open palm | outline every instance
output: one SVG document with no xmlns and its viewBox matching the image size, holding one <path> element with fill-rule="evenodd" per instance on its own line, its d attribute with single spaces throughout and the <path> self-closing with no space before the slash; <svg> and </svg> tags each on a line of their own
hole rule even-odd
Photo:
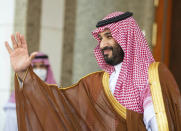
<svg viewBox="0 0 181 131">
<path fill-rule="evenodd" d="M 36 52 L 32 53 L 29 57 L 28 49 L 27 48 L 27 44 L 25 39 L 24 36 L 19 33 L 16 33 L 16 39 L 15 41 L 15 37 L 13 34 L 11 37 L 12 42 L 13 46 L 13 50 L 9 45 L 8 42 L 5 42 L 6 47 L 10 55 L 11 64 L 15 72 L 21 72 L 25 70 L 30 66 L 31 62 L 31 60 L 35 57 L 37 53 Z"/>
</svg>

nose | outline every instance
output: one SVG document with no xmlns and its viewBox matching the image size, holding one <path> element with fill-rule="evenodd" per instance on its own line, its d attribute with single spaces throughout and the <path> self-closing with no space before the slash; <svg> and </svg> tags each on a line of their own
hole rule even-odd
<svg viewBox="0 0 181 131">
<path fill-rule="evenodd" d="M 108 41 L 106 39 L 102 39 L 100 43 L 100 49 L 103 49 L 104 47 L 108 46 Z"/>
</svg>

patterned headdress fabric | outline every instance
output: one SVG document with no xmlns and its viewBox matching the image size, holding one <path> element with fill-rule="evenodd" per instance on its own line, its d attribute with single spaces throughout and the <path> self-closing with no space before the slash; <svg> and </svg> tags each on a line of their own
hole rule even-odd
<svg viewBox="0 0 181 131">
<path fill-rule="evenodd" d="M 125 55 L 122 63 L 122 67 L 116 85 L 114 93 L 114 95 L 119 102 L 121 104 L 127 108 L 135 111 L 141 113 L 143 112 L 143 99 L 149 94 L 144 94 L 144 92 L 149 92 L 148 75 L 148 70 L 149 66 L 154 60 L 152 55 L 150 51 L 146 40 L 144 36 L 136 22 L 133 18 L 134 17 L 130 17 L 123 20 L 103 26 L 96 29 L 91 33 L 98 42 L 98 44 L 94 51 L 95 56 L 98 63 L 101 68 L 110 74 L 114 71 L 114 67 L 106 63 L 100 49 L 100 41 L 98 37 L 98 34 L 108 28 L 111 32 L 112 36 L 121 47 L 123 50 Z M 123 14 L 123 12 L 115 12 L 110 14 L 103 19 L 107 19 Z"/>
</svg>

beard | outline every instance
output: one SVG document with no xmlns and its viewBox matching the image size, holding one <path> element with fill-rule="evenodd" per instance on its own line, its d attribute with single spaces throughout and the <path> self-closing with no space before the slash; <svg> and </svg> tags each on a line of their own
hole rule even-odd
<svg viewBox="0 0 181 131">
<path fill-rule="evenodd" d="M 122 62 L 124 57 L 124 52 L 119 44 L 114 45 L 116 46 L 107 46 L 102 49 L 101 49 L 104 59 L 106 63 L 113 66 L 118 64 Z M 108 54 L 104 54 L 104 50 L 108 50 L 108 49 L 112 51 L 112 55 L 110 57 Z"/>
</svg>

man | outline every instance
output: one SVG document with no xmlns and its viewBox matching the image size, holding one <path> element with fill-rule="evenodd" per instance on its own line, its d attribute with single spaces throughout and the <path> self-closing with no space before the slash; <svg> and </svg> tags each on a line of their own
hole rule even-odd
<svg viewBox="0 0 181 131">
<path fill-rule="evenodd" d="M 46 54 L 42 53 L 39 52 L 32 61 L 31 64 L 36 75 L 40 77 L 41 79 L 42 80 L 49 84 L 56 84 L 55 80 L 53 76 L 53 74 L 50 63 L 49 64 L 48 56 Z M 6 113 L 6 120 L 5 124 L 4 131 L 17 131 L 18 129 L 16 113 L 16 108 L 15 97 L 15 93 L 13 89 L 13 93 L 12 91 L 10 98 L 8 102 L 5 106 L 4 109 Z"/>
<path fill-rule="evenodd" d="M 18 105 L 17 109 L 18 119 L 18 126 L 20 130 L 117 130 L 126 131 L 147 130 L 180 130 L 180 112 L 181 108 L 180 93 L 178 90 L 176 83 L 172 82 L 173 78 L 170 76 L 170 85 L 164 83 L 167 78 L 162 79 L 159 74 L 160 79 L 165 86 L 160 86 L 163 90 L 161 93 L 159 102 L 162 104 L 158 110 L 157 105 L 160 105 L 155 98 L 155 89 L 152 88 L 157 81 L 149 81 L 148 76 L 152 79 L 152 71 L 155 71 L 152 68 L 148 71 L 150 65 L 153 65 L 154 60 L 143 35 L 135 21 L 132 17 L 132 13 L 128 12 L 124 13 L 120 12 L 114 12 L 106 17 L 97 24 L 97 29 L 91 34 L 98 40 L 99 44 L 94 50 L 97 61 L 100 66 L 104 71 L 92 73 L 82 79 L 76 84 L 70 87 L 59 89 L 54 86 L 48 85 L 39 80 L 40 79 L 33 74 L 30 64 L 31 59 L 37 54 L 33 53 L 29 58 L 28 54 L 26 40 L 18 33 L 16 34 L 17 42 L 13 35 L 12 37 L 13 46 L 14 50 L 9 47 L 6 41 L 6 46 L 11 56 L 11 62 L 17 75 L 15 79 L 16 83 L 16 100 Z M 163 66 L 158 67 L 163 67 L 164 71 L 159 69 L 159 73 L 164 74 L 165 72 L 169 74 L 168 70 Z M 18 80 L 23 83 L 23 87 L 19 86 Z M 174 97 L 173 93 L 177 93 L 177 97 Z M 172 90 L 169 90 L 171 85 Z M 167 111 L 165 107 L 169 108 Z M 165 109 L 160 111 L 161 108 Z M 169 96 L 167 92 L 171 94 Z M 143 123 L 143 117 L 144 121 L 145 125 Z"/>
<path fill-rule="evenodd" d="M 149 92 L 148 73 L 148 67 L 154 60 L 143 35 L 136 23 L 132 18 L 128 18 L 120 22 L 107 24 L 105 26 L 104 23 L 112 20 L 108 18 L 120 19 L 119 15 L 123 13 L 116 12 L 109 15 L 97 24 L 97 29 L 93 33 L 93 35 L 98 41 L 100 43 L 95 50 L 95 54 L 99 65 L 103 69 L 110 74 L 110 87 L 114 95 L 121 104 L 127 108 L 135 111 L 141 113 L 145 112 L 144 119 L 147 129 L 149 129 L 152 122 L 152 128 L 157 128 L 155 122 L 155 118 L 154 111 L 151 100 L 151 96 Z M 132 15 L 131 13 L 127 12 L 121 17 L 128 17 Z M 99 60 L 102 59 L 99 51 L 102 51 L 105 62 Z M 139 42 L 136 37 L 136 36 L 139 36 Z M 112 51 L 111 49 L 112 46 Z"/>
</svg>

